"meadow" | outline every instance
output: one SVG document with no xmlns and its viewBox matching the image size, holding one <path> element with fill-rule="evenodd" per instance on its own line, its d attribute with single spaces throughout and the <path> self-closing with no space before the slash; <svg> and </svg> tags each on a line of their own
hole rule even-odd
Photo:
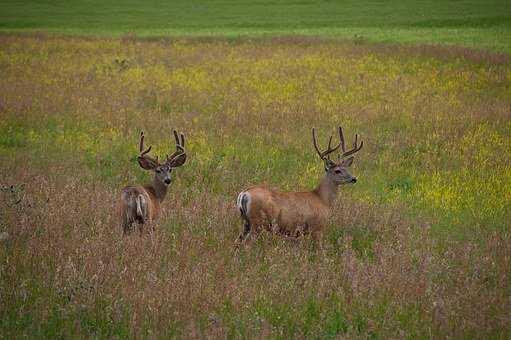
<svg viewBox="0 0 511 340">
<path fill-rule="evenodd" d="M 373 42 L 398 43 L 417 43 L 458 45 L 511 53 L 511 2 L 504 0 L 471 0 L 443 1 L 433 0 L 413 1 L 335 0 L 305 1 L 283 0 L 276 1 L 254 0 L 219 0 L 197 1 L 183 0 L 119 1 L 107 0 L 69 1 L 25 0 L 4 0 L 0 5 L 0 31 L 51 32 L 60 35 L 123 36 L 129 33 L 147 37 L 217 36 L 234 38 L 245 37 L 263 37 L 294 34 Z"/>
<path fill-rule="evenodd" d="M 432 338 L 443 337 L 506 338 L 510 337 L 511 251 L 511 64 L 509 55 L 460 48 L 391 46 L 296 37 L 264 39 L 166 39 L 54 37 L 40 34 L 28 36 L 0 35 L 0 234 L 0 331 L 0 338 L 39 337 L 149 338 L 288 337 Z M 232 247 L 242 224 L 234 205 L 238 191 L 257 182 L 288 190 L 311 190 L 322 176 L 322 165 L 312 147 L 311 128 L 316 127 L 323 142 L 341 124 L 348 139 L 358 133 L 366 144 L 356 157 L 352 172 L 359 180 L 356 185 L 343 187 L 325 232 L 325 244 L 321 250 L 308 238 L 292 241 L 266 233 L 236 253 Z M 123 237 L 113 211 L 122 186 L 150 180 L 150 175 L 137 166 L 138 136 L 143 129 L 157 154 L 164 155 L 172 147 L 171 130 L 175 128 L 186 132 L 189 160 L 177 170 L 155 234 Z"/>
</svg>

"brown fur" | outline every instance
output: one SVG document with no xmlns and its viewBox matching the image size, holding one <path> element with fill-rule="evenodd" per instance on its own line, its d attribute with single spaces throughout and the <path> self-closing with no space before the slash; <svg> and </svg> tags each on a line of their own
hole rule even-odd
<svg viewBox="0 0 511 340">
<path fill-rule="evenodd" d="M 143 232 L 143 225 L 150 225 L 153 230 L 154 226 L 153 222 L 158 219 L 161 214 L 161 201 L 166 197 L 167 187 L 155 180 L 154 183 L 143 186 L 128 186 L 122 189 L 118 211 L 121 224 L 124 234 L 129 233 L 133 228 L 135 224 L 138 224 L 140 232 Z M 142 211 L 142 216 L 137 209 L 135 198 L 141 195 L 145 200 L 145 204 L 140 207 Z"/>
<path fill-rule="evenodd" d="M 254 186 L 247 189 L 242 193 L 248 193 L 250 197 L 250 206 L 248 210 L 247 216 L 251 231 L 256 235 L 262 230 L 266 230 L 276 232 L 286 236 L 296 237 L 302 234 L 311 234 L 312 237 L 317 240 L 321 239 L 323 228 L 329 216 L 331 207 L 336 199 L 337 193 L 337 185 L 326 176 L 325 176 L 318 187 L 312 191 L 306 192 L 282 192 L 277 190 L 273 190 L 262 186 Z M 242 242 L 247 235 L 242 232 L 237 242 Z"/>
</svg>

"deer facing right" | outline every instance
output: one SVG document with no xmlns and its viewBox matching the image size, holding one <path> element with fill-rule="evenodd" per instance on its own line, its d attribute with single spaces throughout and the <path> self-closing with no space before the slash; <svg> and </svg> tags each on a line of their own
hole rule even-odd
<svg viewBox="0 0 511 340">
<path fill-rule="evenodd" d="M 316 240 L 320 240 L 322 235 L 323 227 L 337 197 L 338 186 L 345 184 L 354 183 L 358 180 L 349 173 L 348 169 L 352 164 L 354 157 L 352 156 L 362 148 L 363 142 L 358 145 L 358 135 L 355 136 L 355 142 L 352 150 L 346 151 L 342 128 L 338 127 L 340 140 L 338 146 L 332 147 L 332 137 L 330 137 L 328 148 L 324 151 L 320 151 L 316 138 L 315 129 L 312 129 L 313 143 L 317 153 L 324 163 L 325 175 L 319 184 L 314 190 L 305 192 L 283 192 L 267 188 L 263 186 L 253 186 L 241 192 L 238 196 L 237 205 L 244 223 L 243 229 L 236 241 L 236 247 L 244 242 L 251 233 L 257 234 L 262 230 L 273 231 L 286 236 L 296 237 L 302 234 L 310 234 Z M 332 161 L 328 156 L 341 147 L 337 162 Z"/>
</svg>

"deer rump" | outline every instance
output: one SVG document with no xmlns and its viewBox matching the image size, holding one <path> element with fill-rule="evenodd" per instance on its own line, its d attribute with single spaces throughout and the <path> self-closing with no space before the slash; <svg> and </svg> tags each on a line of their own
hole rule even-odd
<svg viewBox="0 0 511 340">
<path fill-rule="evenodd" d="M 237 205 L 243 219 L 249 224 L 249 228 L 257 233 L 262 229 L 293 237 L 314 232 L 324 223 L 328 215 L 328 208 L 317 195 L 314 195 L 309 192 L 282 192 L 273 190 L 260 186 L 254 186 L 240 193 L 238 197 Z"/>
<path fill-rule="evenodd" d="M 140 224 L 150 223 L 155 218 L 158 213 L 157 208 L 153 206 L 151 198 L 149 194 L 146 190 L 143 190 L 139 187 L 131 186 L 133 187 L 126 187 L 121 194 L 121 204 L 120 211 L 124 229 L 128 232 L 135 223 Z"/>
<path fill-rule="evenodd" d="M 125 218 L 126 222 L 131 223 L 144 223 L 148 221 L 149 215 L 147 203 L 149 200 L 147 193 L 139 191 L 136 187 L 127 187 L 122 193 L 121 197 L 123 202 L 126 204 L 125 214 Z"/>
</svg>

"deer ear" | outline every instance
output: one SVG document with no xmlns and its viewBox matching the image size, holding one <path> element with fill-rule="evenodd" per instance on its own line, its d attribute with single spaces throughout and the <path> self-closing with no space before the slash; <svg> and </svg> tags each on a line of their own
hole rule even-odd
<svg viewBox="0 0 511 340">
<path fill-rule="evenodd" d="M 141 167 L 146 170 L 154 170 L 158 165 L 155 161 L 144 157 L 138 157 L 138 162 Z"/>
<path fill-rule="evenodd" d="M 340 165 L 344 167 L 350 167 L 352 164 L 354 159 L 353 155 L 352 157 L 350 157 L 342 161 L 342 163 Z"/>
<path fill-rule="evenodd" d="M 173 168 L 181 166 L 184 164 L 187 158 L 187 157 L 186 153 L 182 153 L 172 159 L 168 164 L 169 166 Z"/>
</svg>

